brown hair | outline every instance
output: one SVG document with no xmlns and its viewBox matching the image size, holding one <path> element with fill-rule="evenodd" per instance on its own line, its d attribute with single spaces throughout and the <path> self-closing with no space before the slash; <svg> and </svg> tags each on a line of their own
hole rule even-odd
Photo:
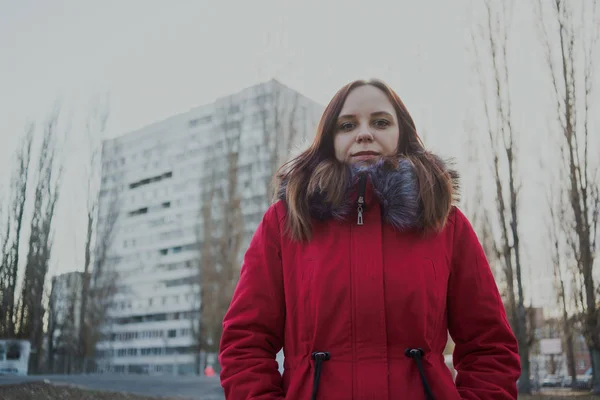
<svg viewBox="0 0 600 400">
<path fill-rule="evenodd" d="M 284 179 L 287 183 L 285 194 L 287 209 L 286 227 L 291 239 L 299 241 L 310 240 L 312 236 L 312 229 L 309 205 L 309 196 L 317 190 L 326 194 L 325 201 L 334 205 L 340 205 L 344 200 L 346 185 L 348 170 L 344 164 L 336 159 L 334 149 L 334 137 L 339 115 L 349 93 L 356 88 L 366 85 L 372 85 L 385 93 L 394 107 L 397 115 L 400 131 L 397 156 L 408 159 L 414 166 L 419 185 L 419 195 L 422 208 L 421 223 L 424 229 L 438 231 L 442 229 L 452 206 L 453 190 L 452 177 L 435 156 L 425 150 L 423 143 L 417 133 L 415 123 L 401 99 L 388 85 L 379 80 L 357 80 L 346 85 L 337 92 L 325 109 L 318 126 L 315 138 L 309 148 L 282 166 L 276 174 L 277 188 Z"/>
</svg>

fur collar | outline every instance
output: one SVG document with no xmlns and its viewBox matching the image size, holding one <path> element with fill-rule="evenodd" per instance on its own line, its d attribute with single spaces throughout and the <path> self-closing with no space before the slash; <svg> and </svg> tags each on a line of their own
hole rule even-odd
<svg viewBox="0 0 600 400">
<path fill-rule="evenodd" d="M 316 192 L 309 194 L 309 205 L 311 216 L 316 219 L 323 221 L 329 219 L 344 220 L 355 208 L 357 183 L 360 175 L 365 174 L 372 189 L 372 193 L 381 206 L 382 218 L 400 231 L 415 228 L 422 227 L 421 217 L 422 211 L 422 205 L 419 195 L 419 185 L 413 164 L 408 159 L 402 158 L 396 163 L 396 167 L 389 161 L 382 160 L 373 165 L 347 166 L 349 179 L 346 184 L 346 195 L 343 204 L 335 205 L 325 201 L 326 195 L 322 192 Z M 447 163 L 437 156 L 433 156 L 434 160 L 445 170 L 449 173 L 453 182 L 453 199 L 457 199 L 458 184 L 459 178 L 456 171 L 447 167 Z M 285 201 L 287 181 L 283 180 L 280 185 L 278 192 L 278 198 Z"/>
</svg>

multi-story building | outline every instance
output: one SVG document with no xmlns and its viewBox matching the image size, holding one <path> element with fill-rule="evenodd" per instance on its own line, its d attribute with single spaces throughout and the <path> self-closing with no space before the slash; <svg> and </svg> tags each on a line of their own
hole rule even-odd
<svg viewBox="0 0 600 400">
<path fill-rule="evenodd" d="M 275 166 L 287 158 L 289 154 L 312 139 L 324 107 L 273 80 L 148 126 L 104 143 L 100 199 L 99 236 L 103 230 L 109 215 L 116 210 L 118 217 L 112 234 L 105 267 L 113 268 L 118 274 L 118 289 L 113 298 L 105 331 L 105 339 L 97 344 L 97 363 L 100 370 L 127 373 L 148 373 L 187 374 L 196 372 L 199 363 L 195 335 L 200 306 L 200 288 L 199 265 L 206 237 L 225 237 L 228 233 L 219 221 L 234 212 L 239 213 L 240 244 L 238 248 L 239 261 L 270 200 L 269 185 Z M 207 224 L 206 211 L 210 212 L 211 226 Z"/>
</svg>

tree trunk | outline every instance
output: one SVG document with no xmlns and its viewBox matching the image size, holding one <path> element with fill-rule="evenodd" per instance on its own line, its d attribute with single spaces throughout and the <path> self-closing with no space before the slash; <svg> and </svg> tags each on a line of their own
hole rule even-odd
<svg viewBox="0 0 600 400">
<path fill-rule="evenodd" d="M 489 157 L 492 165 L 496 192 L 496 215 L 500 230 L 500 241 L 495 247 L 500 251 L 499 257 L 504 261 L 504 270 L 507 287 L 508 316 L 518 341 L 522 371 L 519 383 L 519 393 L 527 394 L 531 393 L 529 351 L 528 322 L 522 278 L 521 251 L 519 231 L 519 193 L 517 179 L 517 146 L 516 141 L 519 136 L 517 130 L 513 125 L 510 77 L 508 64 L 509 30 L 511 16 L 506 3 L 497 3 L 487 0 L 485 4 L 487 14 L 486 26 L 472 35 L 482 96 L 490 151 Z M 492 69 L 482 68 L 484 58 L 491 63 Z M 501 170 L 505 165 L 508 170 L 506 180 Z M 481 48 L 485 51 L 483 56 L 478 53 Z"/>
<path fill-rule="evenodd" d="M 593 271 L 596 236 L 599 222 L 596 208 L 600 202 L 600 184 L 597 179 L 597 171 L 592 164 L 598 160 L 589 156 L 591 118 L 589 114 L 594 68 L 594 54 L 598 41 L 598 32 L 596 27 L 600 24 L 600 15 L 597 1 L 581 2 L 572 2 L 561 0 L 555 0 L 549 3 L 538 1 L 538 11 L 546 53 L 546 62 L 554 94 L 556 120 L 562 139 L 560 150 L 562 166 L 567 172 L 563 188 L 565 195 L 569 200 L 571 215 L 569 214 L 568 235 L 574 237 L 570 244 L 578 267 L 578 291 L 582 298 L 579 302 L 582 308 L 584 331 L 588 347 L 591 353 L 593 367 L 593 392 L 600 395 L 600 328 Z M 547 23 L 550 11 L 552 15 L 552 21 Z M 580 16 L 581 20 L 575 22 L 576 16 Z M 551 5 L 552 10 L 545 9 Z M 591 4 L 592 9 L 586 9 Z"/>
<path fill-rule="evenodd" d="M 87 347 L 86 339 L 88 339 L 87 326 L 87 307 L 90 285 L 90 273 L 92 250 L 92 238 L 94 226 L 94 209 L 88 210 L 87 217 L 87 229 L 85 249 L 84 272 L 81 278 L 81 285 L 79 317 L 79 328 L 77 344 L 78 344 L 78 348 L 77 355 L 79 359 L 79 368 L 82 373 L 85 369 L 84 363 L 87 353 Z"/>
</svg>

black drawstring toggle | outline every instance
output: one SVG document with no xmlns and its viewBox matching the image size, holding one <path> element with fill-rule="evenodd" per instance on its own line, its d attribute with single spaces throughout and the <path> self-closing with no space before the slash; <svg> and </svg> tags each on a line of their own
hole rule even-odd
<svg viewBox="0 0 600 400">
<path fill-rule="evenodd" d="M 425 375 L 424 369 L 422 363 L 422 359 L 425 353 L 422 348 L 408 348 L 405 352 L 406 356 L 413 359 L 416 362 L 421 378 L 425 393 L 428 400 L 434 400 L 432 392 Z"/>
<path fill-rule="evenodd" d="M 322 366 L 322 362 L 330 360 L 330 353 L 326 352 L 312 352 L 312 359 L 315 360 L 315 365 L 313 383 L 312 400 L 317 400 L 317 394 L 320 381 L 321 370 Z"/>
</svg>

